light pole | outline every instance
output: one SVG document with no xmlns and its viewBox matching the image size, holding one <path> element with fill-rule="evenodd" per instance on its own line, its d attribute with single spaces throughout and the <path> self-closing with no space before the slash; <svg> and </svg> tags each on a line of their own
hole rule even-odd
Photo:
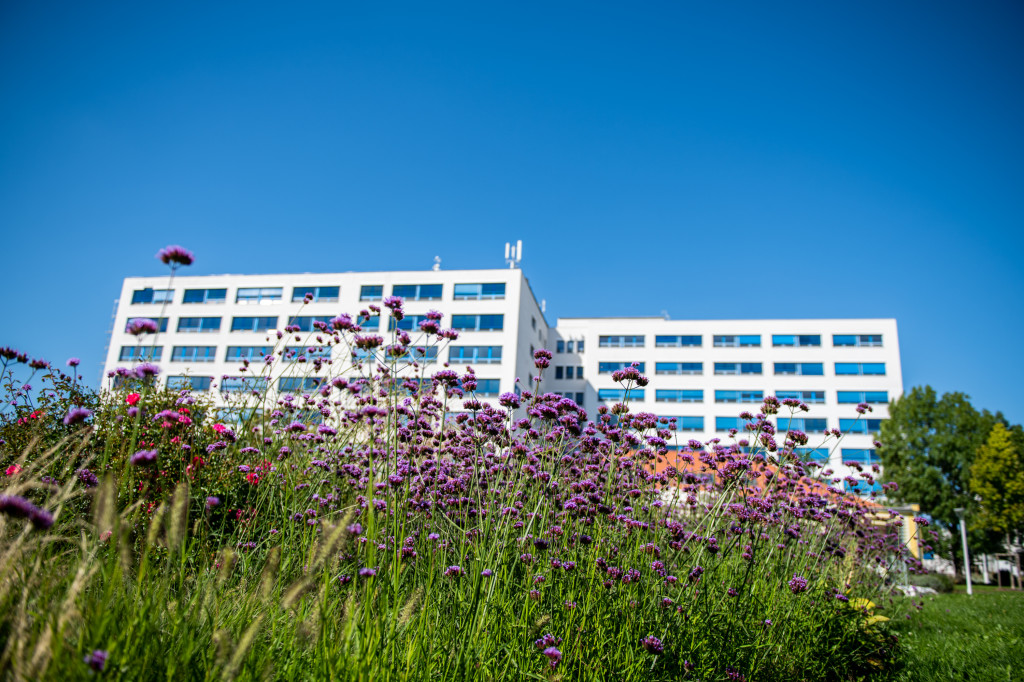
<svg viewBox="0 0 1024 682">
<path fill-rule="evenodd" d="M 959 520 L 962 541 L 964 560 L 964 564 L 966 580 L 966 591 L 969 596 L 973 594 L 972 587 L 970 565 L 968 553 L 968 547 L 965 520 L 966 509 L 962 507 L 953 509 Z"/>
</svg>

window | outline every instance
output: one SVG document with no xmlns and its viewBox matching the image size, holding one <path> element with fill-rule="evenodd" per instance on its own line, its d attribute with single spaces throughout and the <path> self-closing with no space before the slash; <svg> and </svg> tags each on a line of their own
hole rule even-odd
<svg viewBox="0 0 1024 682">
<path fill-rule="evenodd" d="M 463 331 L 499 331 L 503 329 L 503 314 L 487 314 L 483 315 L 454 315 L 452 318 L 452 328 Z"/>
<path fill-rule="evenodd" d="M 576 366 L 576 370 L 575 379 L 583 379 L 583 366 Z M 568 374 L 567 378 L 572 378 L 572 367 L 567 367 L 567 374 Z"/>
<path fill-rule="evenodd" d="M 215 420 L 219 422 L 240 424 L 254 420 L 261 420 L 263 417 L 263 410 L 258 408 L 243 408 L 237 407 L 225 408 L 223 407 L 214 409 Z"/>
<path fill-rule="evenodd" d="M 792 418 L 781 416 L 778 417 L 778 431 L 798 430 L 807 433 L 823 433 L 827 428 L 827 420 L 824 418 Z"/>
<path fill-rule="evenodd" d="M 840 347 L 878 347 L 882 346 L 882 335 L 878 334 L 865 334 L 845 335 L 833 334 L 833 346 Z"/>
<path fill-rule="evenodd" d="M 215 362 L 216 346 L 173 346 L 172 351 L 171 362 L 193 362 L 198 363 L 211 362 Z"/>
<path fill-rule="evenodd" d="M 598 399 L 602 401 L 620 401 L 625 400 L 626 389 L 598 389 Z M 645 396 L 645 391 L 642 389 L 631 389 L 629 392 L 629 399 L 635 401 L 643 401 Z"/>
<path fill-rule="evenodd" d="M 477 387 L 474 392 L 476 395 L 482 397 L 498 396 L 500 391 L 499 385 L 500 383 L 498 379 L 476 379 Z"/>
<path fill-rule="evenodd" d="M 825 404 L 825 391 L 795 391 L 791 390 L 789 391 L 777 391 L 775 395 L 779 400 L 792 399 L 799 400 L 807 404 Z"/>
<path fill-rule="evenodd" d="M 505 299 L 506 283 L 474 283 L 472 284 L 454 284 L 454 300 L 466 300 Z"/>
<path fill-rule="evenodd" d="M 281 377 L 278 381 L 278 392 L 285 393 L 314 392 L 321 384 L 325 379 L 318 377 Z"/>
<path fill-rule="evenodd" d="M 407 331 L 420 331 L 419 324 L 428 319 L 426 315 L 405 315 L 402 320 L 397 320 L 393 317 L 389 317 L 388 331 L 394 331 L 396 328 Z"/>
<path fill-rule="evenodd" d="M 225 392 L 256 391 L 265 391 L 269 385 L 269 379 L 266 377 L 228 377 L 221 380 L 220 391 Z"/>
<path fill-rule="evenodd" d="M 569 399 L 574 401 L 578 406 L 582 406 L 584 399 L 584 392 L 556 392 L 555 394 Z"/>
<path fill-rule="evenodd" d="M 394 285 L 392 289 L 392 295 L 401 297 L 407 300 L 440 300 L 442 297 L 442 284 L 415 284 L 413 285 Z"/>
<path fill-rule="evenodd" d="M 167 389 L 172 390 L 208 391 L 212 384 L 213 377 L 205 376 L 177 376 L 167 376 Z"/>
<path fill-rule="evenodd" d="M 311 332 L 317 329 L 317 323 L 325 324 L 329 326 L 331 318 L 330 316 L 294 316 L 288 318 L 288 326 L 295 327 L 299 327 L 298 331 L 305 332 Z"/>
<path fill-rule="evenodd" d="M 179 319 L 177 329 L 178 332 L 220 332 L 221 322 L 221 317 L 184 317 Z"/>
<path fill-rule="evenodd" d="M 257 360 L 262 361 L 265 356 L 273 353 L 273 348 L 268 346 L 228 346 L 227 348 L 225 360 L 230 362 L 248 360 L 252 361 Z"/>
<path fill-rule="evenodd" d="M 659 417 L 659 419 L 669 419 L 670 423 L 667 428 L 678 431 L 695 432 L 699 432 L 704 430 L 704 420 L 703 416 L 672 416 L 668 417 Z M 675 422 L 674 429 L 671 422 Z"/>
<path fill-rule="evenodd" d="M 599 362 L 598 367 L 598 374 L 610 374 L 628 367 L 632 366 L 633 363 L 629 362 Z M 645 363 L 641 362 L 636 364 L 638 371 L 642 373 L 645 372 Z"/>
<path fill-rule="evenodd" d="M 383 285 L 362 285 L 360 289 L 360 301 L 380 301 L 383 297 Z"/>
<path fill-rule="evenodd" d="M 885 375 L 885 363 L 835 363 L 835 371 L 836 375 L 862 375 L 866 376 L 875 375 Z"/>
<path fill-rule="evenodd" d="M 374 314 L 369 316 L 363 315 L 356 316 L 356 321 L 363 331 L 375 331 L 379 329 L 380 325 L 380 314 Z"/>
<path fill-rule="evenodd" d="M 761 339 L 760 335 L 717 335 L 713 337 L 713 343 L 714 347 L 760 347 L 761 343 Z"/>
<path fill-rule="evenodd" d="M 168 318 L 164 317 L 153 318 L 141 317 L 130 317 L 126 323 L 125 332 L 129 332 L 132 324 L 139 321 L 148 320 L 155 322 L 157 324 L 159 332 L 163 333 L 167 331 L 168 323 Z"/>
<path fill-rule="evenodd" d="M 857 404 L 861 403 L 874 404 L 888 404 L 888 391 L 838 391 L 837 395 L 839 404 Z"/>
<path fill-rule="evenodd" d="M 427 364 L 433 363 L 437 361 L 439 348 L 436 346 L 411 346 L 404 355 L 397 357 L 398 362 L 410 363 L 415 362 Z"/>
<path fill-rule="evenodd" d="M 719 375 L 739 374 L 748 375 L 758 375 L 762 374 L 762 363 L 720 363 L 716 362 L 714 365 L 714 374 Z"/>
<path fill-rule="evenodd" d="M 881 461 L 875 449 L 865 449 L 841 448 L 842 462 L 852 461 L 867 465 L 879 463 Z"/>
<path fill-rule="evenodd" d="M 139 290 L 134 290 L 132 298 L 132 304 L 138 304 L 159 303 L 172 302 L 174 293 L 174 289 L 158 289 L 147 288 Z"/>
<path fill-rule="evenodd" d="M 657 335 L 655 341 L 655 347 L 702 347 L 702 337 L 698 335 L 672 336 Z"/>
<path fill-rule="evenodd" d="M 790 346 L 796 347 L 817 346 L 821 346 L 821 335 L 772 335 L 772 341 L 773 347 Z"/>
<path fill-rule="evenodd" d="M 162 346 L 122 346 L 120 352 L 119 359 L 122 361 L 160 361 L 162 356 Z"/>
<path fill-rule="evenodd" d="M 861 497 L 870 497 L 872 492 L 879 493 L 883 492 L 880 482 L 876 481 L 870 485 L 865 481 L 859 481 L 853 484 L 848 481 L 844 481 L 844 488 L 847 493 L 856 494 Z"/>
<path fill-rule="evenodd" d="M 560 340 L 556 341 L 556 352 L 559 353 L 564 353 L 565 351 L 565 343 L 563 340 Z"/>
<path fill-rule="evenodd" d="M 449 362 L 453 364 L 493 364 L 500 363 L 502 358 L 502 346 L 450 346 Z"/>
<path fill-rule="evenodd" d="M 324 359 L 329 359 L 331 356 L 331 348 L 328 346 L 287 346 L 282 357 L 283 362 L 300 362 L 311 361 L 317 358 Z"/>
<path fill-rule="evenodd" d="M 275 315 L 274 317 L 234 317 L 232 321 L 231 332 L 244 331 L 261 332 L 276 328 L 278 319 Z"/>
<path fill-rule="evenodd" d="M 583 338 L 576 341 L 576 352 L 580 353 L 584 353 L 584 342 Z M 572 349 L 572 341 L 569 341 L 568 348 L 569 352 L 573 352 Z"/>
<path fill-rule="evenodd" d="M 657 362 L 655 365 L 655 374 L 662 375 L 698 375 L 702 374 L 703 368 L 703 363 L 699 362 Z"/>
<path fill-rule="evenodd" d="M 745 428 L 746 421 L 738 417 L 729 417 L 716 417 L 715 419 L 716 431 L 721 432 L 727 431 L 731 429 L 742 430 Z"/>
<path fill-rule="evenodd" d="M 818 376 L 823 375 L 823 363 L 799 363 L 785 362 L 781 363 L 777 362 L 774 365 L 774 373 L 777 375 L 795 375 Z"/>
<path fill-rule="evenodd" d="M 858 419 L 849 418 L 845 419 L 840 419 L 840 430 L 844 433 L 857 433 L 861 434 L 876 433 L 880 431 L 882 419 Z"/>
<path fill-rule="evenodd" d="M 751 403 L 763 401 L 763 391 L 757 390 L 715 390 L 715 403 Z"/>
<path fill-rule="evenodd" d="M 555 371 L 555 379 L 563 379 L 564 377 L 564 370 L 563 366 L 556 366 Z"/>
<path fill-rule="evenodd" d="M 219 289 L 185 289 L 184 294 L 183 303 L 189 304 L 216 303 L 224 303 L 226 300 L 226 295 L 227 289 L 223 288 Z"/>
<path fill-rule="evenodd" d="M 337 302 L 339 298 L 340 287 L 336 286 L 312 286 L 308 287 L 293 287 L 292 302 L 299 302 L 304 301 L 306 296 L 310 294 L 312 302 Z"/>
<path fill-rule="evenodd" d="M 699 389 L 661 389 L 655 391 L 655 402 L 699 403 L 703 401 L 703 390 Z"/>
<path fill-rule="evenodd" d="M 282 300 L 283 290 L 281 287 L 255 287 L 253 288 L 238 288 L 236 296 L 236 303 L 268 303 Z"/>
<path fill-rule="evenodd" d="M 599 347 L 606 348 L 644 347 L 645 336 L 599 336 Z M 580 350 L 582 353 L 582 342 L 580 342 Z"/>
<path fill-rule="evenodd" d="M 809 462 L 828 463 L 830 456 L 828 449 L 824 447 L 815 448 L 805 447 L 798 447 L 793 449 L 793 453 L 800 461 Z"/>
</svg>

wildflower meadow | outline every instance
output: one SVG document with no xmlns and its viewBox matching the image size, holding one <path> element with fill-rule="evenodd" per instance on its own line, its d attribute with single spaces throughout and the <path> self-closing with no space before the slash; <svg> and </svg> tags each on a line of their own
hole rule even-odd
<svg viewBox="0 0 1024 682">
<path fill-rule="evenodd" d="M 542 391 L 551 353 L 536 350 L 537 380 L 490 402 L 475 397 L 475 374 L 422 360 L 459 336 L 430 313 L 414 335 L 397 328 L 386 336 L 364 333 L 359 322 L 375 315 L 403 318 L 403 300 L 391 297 L 381 307 L 343 313 L 307 334 L 291 327 L 267 336 L 271 353 L 242 367 L 249 391 L 226 393 L 168 389 L 158 365 L 145 362 L 113 372 L 99 392 L 83 385 L 75 358 L 57 365 L 9 348 L 0 349 L 4 404 L 0 430 L 0 677 L 23 680 L 267 679 L 272 680 L 835 680 L 883 678 L 900 668 L 900 643 L 889 622 L 906 604 L 892 597 L 894 582 L 917 567 L 900 540 L 900 517 L 879 503 L 843 493 L 832 471 L 794 455 L 809 436 L 775 427 L 808 406 L 769 396 L 731 439 L 703 442 L 681 438 L 670 420 L 631 410 L 628 392 L 649 382 L 634 366 L 616 373 L 627 400 L 591 414 L 571 400 Z M 270 387 L 298 366 L 317 387 L 306 394 L 279 394 Z M 194 259 L 186 249 L 170 247 L 159 254 L 173 273 Z M 141 346 L 154 341 L 160 329 L 143 321 L 132 328 Z M 843 435 L 833 431 L 820 446 L 834 448 Z M 877 471 L 867 470 L 858 479 L 873 484 Z"/>
</svg>

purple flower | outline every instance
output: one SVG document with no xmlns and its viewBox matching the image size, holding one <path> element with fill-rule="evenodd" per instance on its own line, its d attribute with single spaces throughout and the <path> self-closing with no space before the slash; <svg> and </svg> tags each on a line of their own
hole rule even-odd
<svg viewBox="0 0 1024 682">
<path fill-rule="evenodd" d="M 361 568 L 359 572 L 360 577 L 367 578 L 372 577 L 376 575 L 376 571 L 371 568 Z"/>
<path fill-rule="evenodd" d="M 79 479 L 85 487 L 89 488 L 96 487 L 99 482 L 97 477 L 94 473 L 87 469 L 80 469 L 76 472 Z"/>
<path fill-rule="evenodd" d="M 154 449 L 152 450 L 141 450 L 131 456 L 130 461 L 131 464 L 137 466 L 144 466 L 156 463 L 158 451 Z"/>
<path fill-rule="evenodd" d="M 140 336 L 146 334 L 154 334 L 158 332 L 159 327 L 155 320 L 146 318 L 137 318 L 130 321 L 126 329 L 128 333 L 136 336 Z"/>
<path fill-rule="evenodd" d="M 483 577 L 490 577 L 494 574 L 493 573 L 490 569 L 484 569 L 481 573 L 482 578 Z"/>
<path fill-rule="evenodd" d="M 562 658 L 562 653 L 556 648 L 552 646 L 543 650 L 542 654 L 549 659 L 551 669 L 556 669 Z"/>
<path fill-rule="evenodd" d="M 662 642 L 656 637 L 649 635 L 641 641 L 643 648 L 652 654 L 659 655 L 663 653 L 664 649 Z"/>
<path fill-rule="evenodd" d="M 101 672 L 105 669 L 105 665 L 108 657 L 108 652 L 97 649 L 90 654 L 84 657 L 84 661 L 91 669 L 97 672 Z"/>
<path fill-rule="evenodd" d="M 213 508 L 219 505 L 220 501 L 218 497 L 214 496 L 210 496 L 206 498 L 205 505 L 208 510 Z"/>
<path fill-rule="evenodd" d="M 915 516 L 913 519 L 916 524 L 926 527 L 930 525 L 930 521 L 922 516 Z"/>
<path fill-rule="evenodd" d="M 806 591 L 808 583 L 805 578 L 794 574 L 793 578 L 788 583 L 790 589 L 793 594 L 797 594 Z"/>
<path fill-rule="evenodd" d="M 460 566 L 456 565 L 452 565 L 447 568 L 443 574 L 447 577 L 459 577 L 463 574 L 463 570 Z"/>
<path fill-rule="evenodd" d="M 84 421 L 93 415 L 93 412 L 85 408 L 79 407 L 73 407 L 63 419 L 63 423 L 68 426 L 80 423 Z"/>
<path fill-rule="evenodd" d="M 156 256 L 164 263 L 176 267 L 182 265 L 188 266 L 194 262 L 194 257 L 192 253 L 183 247 L 176 245 L 171 245 L 161 249 Z"/>
<path fill-rule="evenodd" d="M 136 376 L 140 379 L 147 379 L 145 378 L 156 376 L 160 371 L 159 367 L 151 363 L 143 363 L 137 366 L 134 371 Z"/>
<path fill-rule="evenodd" d="M 516 409 L 520 407 L 521 401 L 519 395 L 518 397 L 515 393 L 508 392 L 500 394 L 499 398 L 499 404 L 510 409 Z"/>
<path fill-rule="evenodd" d="M 67 366 L 73 368 L 79 366 L 82 360 L 76 357 L 72 357 L 67 360 Z"/>
<path fill-rule="evenodd" d="M 0 513 L 5 513 L 13 517 L 27 519 L 38 529 L 47 530 L 53 524 L 54 520 L 51 513 L 38 507 L 25 498 L 18 496 L 0 495 Z"/>
</svg>

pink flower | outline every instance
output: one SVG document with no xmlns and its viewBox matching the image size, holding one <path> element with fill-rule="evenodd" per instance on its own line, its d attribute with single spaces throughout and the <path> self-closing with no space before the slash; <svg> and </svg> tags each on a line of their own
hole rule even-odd
<svg viewBox="0 0 1024 682">
<path fill-rule="evenodd" d="M 222 424 L 214 424 L 213 426 L 214 430 L 218 433 L 222 433 L 226 431 L 227 427 Z"/>
<path fill-rule="evenodd" d="M 17 464 L 11 464 L 5 471 L 6 476 L 14 476 L 22 471 L 22 467 Z"/>
<path fill-rule="evenodd" d="M 139 401 L 141 397 L 140 393 L 131 393 L 126 397 L 126 401 L 128 405 L 132 406 L 136 405 Z"/>
</svg>

